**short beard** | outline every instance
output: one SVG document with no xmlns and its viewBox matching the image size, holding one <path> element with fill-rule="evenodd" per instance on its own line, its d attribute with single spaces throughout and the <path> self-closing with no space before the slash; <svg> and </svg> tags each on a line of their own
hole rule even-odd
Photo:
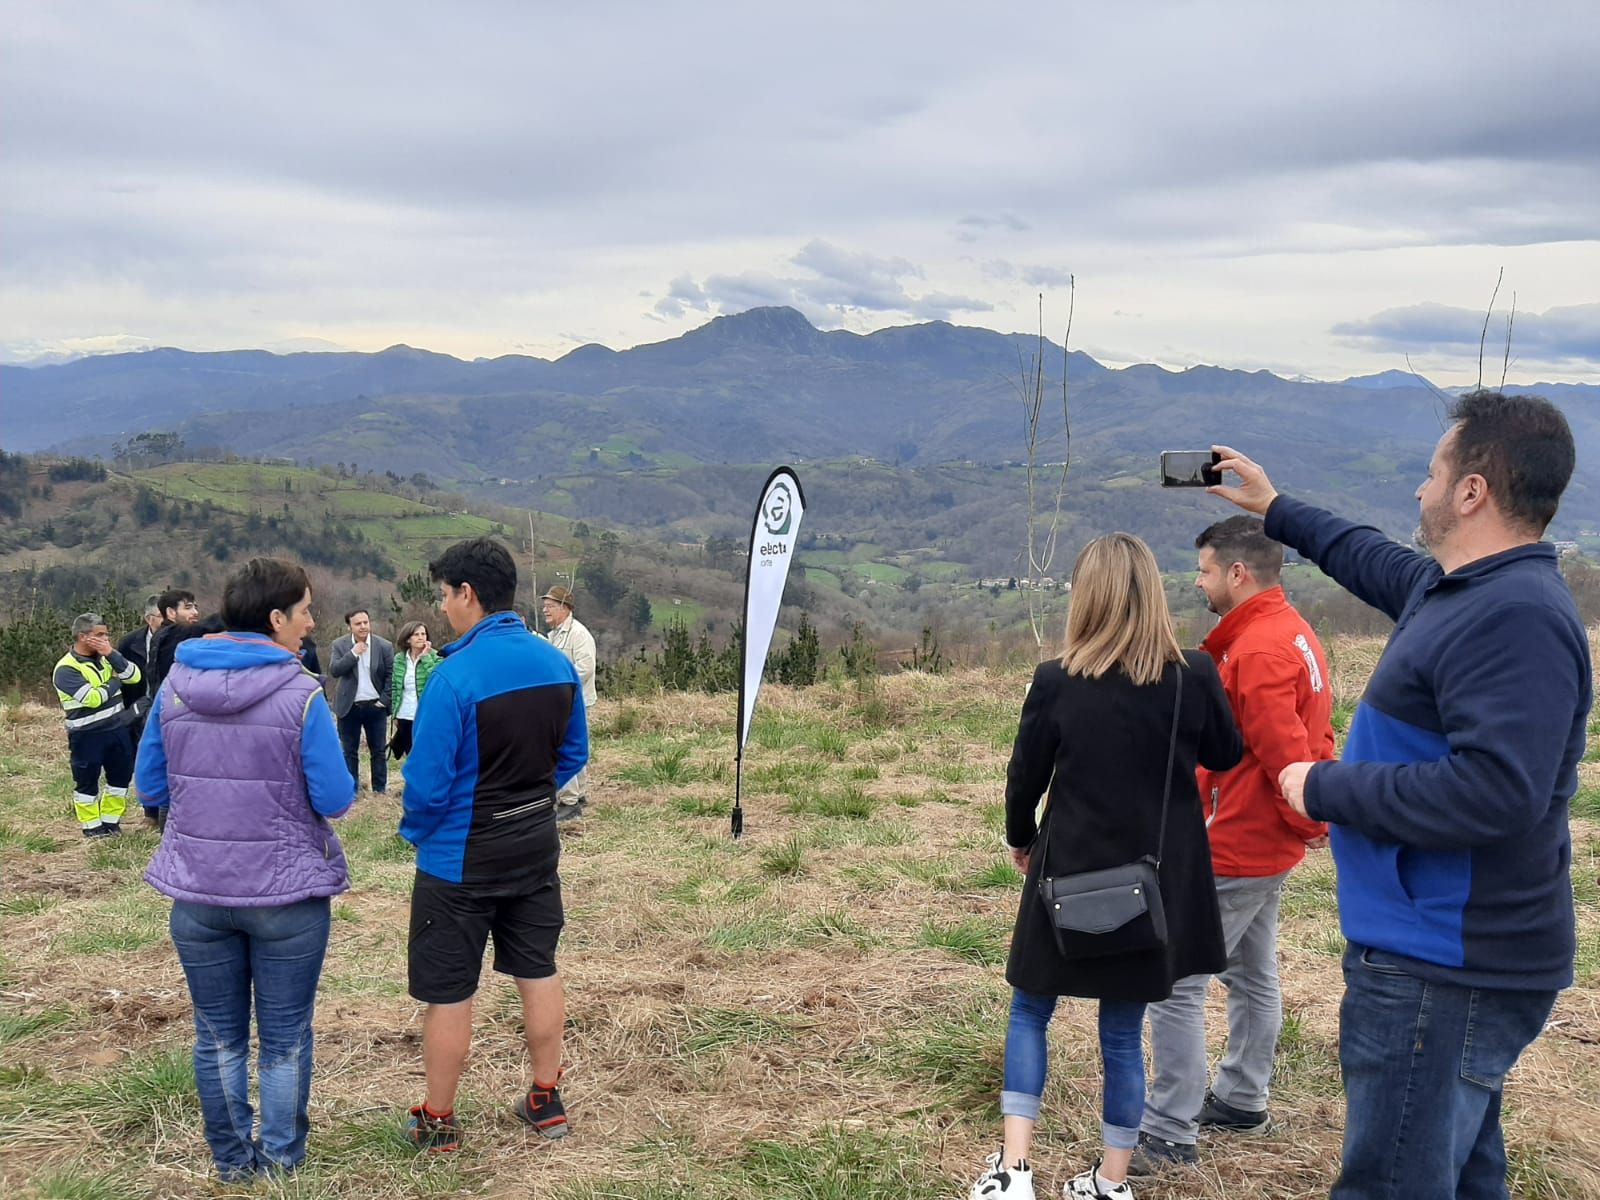
<svg viewBox="0 0 1600 1200">
<path fill-rule="evenodd" d="M 1413 532 L 1413 544 L 1418 551 L 1433 557 L 1433 549 L 1429 544 L 1424 525 L 1420 521 Z"/>
</svg>

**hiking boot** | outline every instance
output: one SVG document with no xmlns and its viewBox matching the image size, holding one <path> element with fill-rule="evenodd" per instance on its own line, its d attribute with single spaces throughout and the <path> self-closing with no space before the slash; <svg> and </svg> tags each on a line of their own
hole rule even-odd
<svg viewBox="0 0 1600 1200">
<path fill-rule="evenodd" d="M 518 1119 L 533 1127 L 540 1136 L 550 1140 L 556 1140 L 566 1137 L 570 1131 L 567 1115 L 559 1091 L 559 1084 L 546 1086 L 535 1082 L 532 1088 L 519 1098 L 512 1110 Z"/>
<path fill-rule="evenodd" d="M 1003 1150 L 986 1156 L 984 1171 L 973 1184 L 970 1193 L 970 1200 L 1034 1200 L 1033 1173 L 1025 1160 L 1012 1166 L 1002 1166 Z"/>
<path fill-rule="evenodd" d="M 1195 1145 L 1170 1141 L 1141 1131 L 1128 1168 L 1128 1175 L 1136 1177 L 1147 1177 L 1157 1175 L 1175 1166 L 1189 1166 L 1198 1163 L 1198 1152 Z"/>
<path fill-rule="evenodd" d="M 1100 1162 L 1097 1161 L 1091 1169 L 1073 1178 L 1063 1188 L 1064 1200 L 1133 1200 L 1133 1191 L 1126 1181 L 1113 1184 L 1100 1178 L 1099 1173 Z"/>
<path fill-rule="evenodd" d="M 419 1151 L 433 1152 L 453 1152 L 459 1148 L 460 1141 L 458 1128 L 453 1111 L 442 1115 L 436 1115 L 427 1111 L 424 1103 L 409 1109 L 410 1115 L 405 1128 L 406 1136 Z"/>
<path fill-rule="evenodd" d="M 1249 1137 L 1263 1135 L 1270 1131 L 1271 1125 L 1268 1110 L 1244 1110 L 1222 1101 L 1208 1090 L 1205 1097 L 1205 1101 L 1197 1119 L 1202 1128 Z"/>
<path fill-rule="evenodd" d="M 558 806 L 556 820 L 558 824 L 566 823 L 583 818 L 587 803 L 586 798 L 571 804 L 562 804 Z"/>
</svg>

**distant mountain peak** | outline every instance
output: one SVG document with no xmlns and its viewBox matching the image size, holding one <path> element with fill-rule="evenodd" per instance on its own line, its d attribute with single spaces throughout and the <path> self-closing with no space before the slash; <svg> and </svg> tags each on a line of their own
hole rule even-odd
<svg viewBox="0 0 1600 1200">
<path fill-rule="evenodd" d="M 768 306 L 749 309 L 740 313 L 719 316 L 687 334 L 685 338 L 708 341 L 781 347 L 796 350 L 813 350 L 823 336 L 801 312 L 789 306 Z"/>
<path fill-rule="evenodd" d="M 1359 376 L 1349 377 L 1339 382 L 1344 386 L 1373 390 L 1382 390 L 1402 388 L 1432 387 L 1428 381 L 1413 373 L 1396 369 L 1390 369 L 1378 373 Z"/>
</svg>

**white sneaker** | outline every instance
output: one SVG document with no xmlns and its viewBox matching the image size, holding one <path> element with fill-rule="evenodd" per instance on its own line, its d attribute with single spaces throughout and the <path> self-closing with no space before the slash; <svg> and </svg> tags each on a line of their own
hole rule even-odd
<svg viewBox="0 0 1600 1200">
<path fill-rule="evenodd" d="M 1009 1167 L 1002 1166 L 1003 1151 L 987 1155 L 986 1168 L 973 1185 L 970 1194 L 971 1200 L 1034 1200 L 1033 1172 L 1025 1161 L 1015 1166 Z"/>
<path fill-rule="evenodd" d="M 1133 1200 L 1133 1192 L 1129 1183 L 1125 1181 L 1102 1189 L 1098 1177 L 1098 1168 L 1100 1163 L 1096 1162 L 1091 1169 L 1077 1176 L 1064 1185 L 1063 1194 L 1066 1200 Z"/>
</svg>

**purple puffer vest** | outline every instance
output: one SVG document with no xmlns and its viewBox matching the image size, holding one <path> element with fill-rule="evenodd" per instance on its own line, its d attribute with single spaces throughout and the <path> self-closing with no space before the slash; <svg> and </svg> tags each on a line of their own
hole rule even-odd
<svg viewBox="0 0 1600 1200">
<path fill-rule="evenodd" d="M 170 806 L 162 841 L 144 877 L 154 888 L 173 899 L 230 907 L 271 907 L 343 892 L 349 887 L 346 859 L 330 823 L 311 808 L 302 765 L 301 734 L 307 707 L 320 685 L 295 659 L 236 670 L 199 670 L 177 662 L 169 674 L 160 708 L 160 733 L 169 764 Z"/>
</svg>

